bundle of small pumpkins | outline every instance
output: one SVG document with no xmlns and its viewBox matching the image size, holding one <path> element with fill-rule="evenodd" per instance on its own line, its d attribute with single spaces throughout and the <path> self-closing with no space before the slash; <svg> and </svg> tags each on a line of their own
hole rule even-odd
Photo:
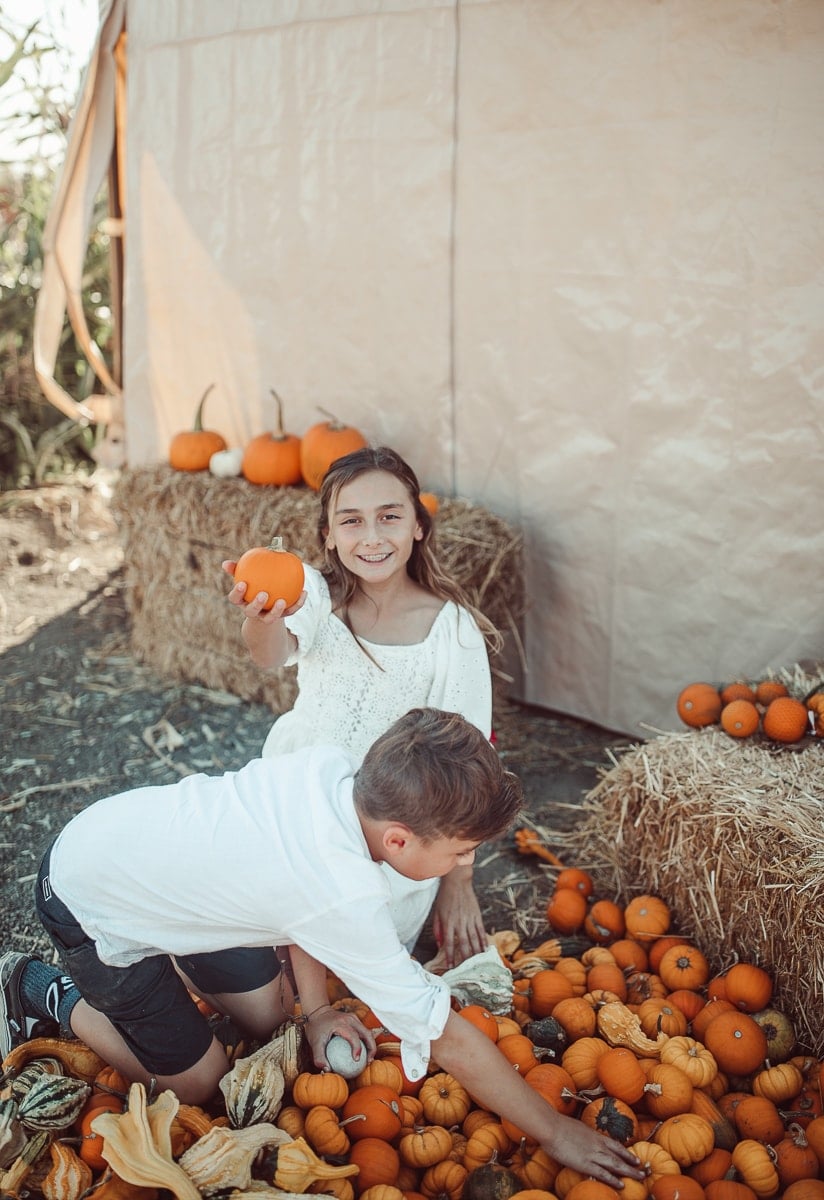
<svg viewBox="0 0 824 1200">
<path fill-rule="evenodd" d="M 367 445 L 367 438 L 358 430 L 326 412 L 327 420 L 315 424 L 301 437 L 285 431 L 282 401 L 275 391 L 270 391 L 276 403 L 276 428 L 252 439 L 245 448 L 229 450 L 223 434 L 204 427 L 204 404 L 214 385 L 209 385 L 197 405 L 192 430 L 178 432 L 169 443 L 169 463 L 172 468 L 183 471 L 211 470 L 214 475 L 231 476 L 241 474 L 251 483 L 274 486 L 290 486 L 304 483 L 317 491 L 328 466 L 337 458 Z"/>
<path fill-rule="evenodd" d="M 701 728 L 717 724 L 731 737 L 740 739 L 750 737 L 760 732 L 771 741 L 788 744 L 799 743 L 807 736 L 824 736 L 824 680 L 802 698 L 793 697 L 783 683 L 774 679 L 765 679 L 754 683 L 739 680 L 719 687 L 705 682 L 692 683 L 683 688 L 676 700 L 677 713 L 685 724 L 693 728 Z"/>
<path fill-rule="evenodd" d="M 502 1013 L 477 1001 L 454 1007 L 494 1043 L 505 1061 L 552 1107 L 631 1147 L 648 1170 L 643 1184 L 627 1178 L 621 1193 L 559 1164 L 515 1126 L 476 1104 L 464 1087 L 432 1061 L 427 1076 L 414 1083 L 403 1072 L 398 1041 L 362 1002 L 340 993 L 333 1003 L 357 1014 L 375 1031 L 379 1055 L 356 1077 L 302 1068 L 297 1054 L 283 1050 L 290 1031 L 236 1063 L 214 1111 L 181 1104 L 169 1091 L 150 1101 L 141 1084 L 128 1083 L 82 1044 L 43 1039 L 23 1044 L 6 1059 L 0 1100 L 0 1183 L 4 1195 L 40 1192 L 47 1200 L 155 1200 L 168 1191 L 182 1200 L 322 1192 L 343 1200 L 652 1200 L 820 1200 L 824 1195 L 823 1062 L 797 1051 L 791 1019 L 773 1006 L 770 974 L 755 963 L 740 961 L 712 977 L 706 957 L 693 941 L 672 932 L 670 910 L 660 897 L 639 894 L 625 905 L 595 896 L 591 876 L 573 867 L 559 870 L 546 910 L 550 936 L 528 948 L 512 930 L 495 933 L 492 940 L 512 982 L 511 1001 Z M 10 1152 L 3 1133 L 16 1125 L 23 1142 Z"/>
</svg>

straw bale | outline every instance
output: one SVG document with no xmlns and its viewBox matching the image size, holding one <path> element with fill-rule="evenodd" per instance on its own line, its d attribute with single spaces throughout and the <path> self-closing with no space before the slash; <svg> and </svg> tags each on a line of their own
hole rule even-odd
<svg viewBox="0 0 824 1200">
<path fill-rule="evenodd" d="M 600 892 L 626 902 L 632 895 L 649 892 L 662 896 L 672 908 L 674 928 L 692 938 L 706 952 L 715 973 L 741 958 L 757 962 L 772 973 L 775 983 L 774 1003 L 792 1017 L 801 1047 L 824 1055 L 824 745 L 810 737 L 796 749 L 753 738 L 739 743 L 715 727 L 678 734 L 662 734 L 623 753 L 584 800 L 579 825 L 568 834 L 553 839 L 566 845 L 566 860 L 593 870 Z"/>
<path fill-rule="evenodd" d="M 268 544 L 273 535 L 281 536 L 286 547 L 317 567 L 321 560 L 316 538 L 317 494 L 306 487 L 275 488 L 252 485 L 242 478 L 219 479 L 207 472 L 183 473 L 162 464 L 123 471 L 111 503 L 124 543 L 124 574 L 134 656 L 165 676 L 228 691 L 250 701 L 266 703 L 277 714 L 291 707 L 296 696 L 295 668 L 285 668 L 267 675 L 251 665 L 240 635 L 241 615 L 225 601 L 230 582 L 219 566 L 251 546 Z M 444 498 L 435 522 L 439 561 L 465 589 L 473 603 L 504 633 L 515 632 L 520 614 L 512 599 L 523 596 L 522 539 L 504 520 L 467 500 Z"/>
</svg>

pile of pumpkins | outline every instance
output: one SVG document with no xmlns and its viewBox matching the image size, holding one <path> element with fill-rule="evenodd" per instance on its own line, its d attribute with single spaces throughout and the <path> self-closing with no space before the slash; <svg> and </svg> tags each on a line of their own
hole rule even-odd
<svg viewBox="0 0 824 1200">
<path fill-rule="evenodd" d="M 719 687 L 705 682 L 691 683 L 681 690 L 676 701 L 677 714 L 685 724 L 693 728 L 702 728 L 718 724 L 731 738 L 744 739 L 760 733 L 774 742 L 789 744 L 800 743 L 807 735 L 824 736 L 824 681 L 819 683 L 803 698 L 793 697 L 783 683 L 773 678 L 751 683 L 740 680 Z"/>
<path fill-rule="evenodd" d="M 303 483 L 317 491 L 328 467 L 335 459 L 367 445 L 367 440 L 359 430 L 326 413 L 327 420 L 315 424 L 301 437 L 284 431 L 282 400 L 273 389 L 271 393 L 276 403 L 276 429 L 254 437 L 245 448 L 228 449 L 226 440 L 220 433 L 204 427 L 204 404 L 214 385 L 209 385 L 197 405 L 192 429 L 175 434 L 169 445 L 169 464 L 173 469 L 193 472 L 209 470 L 215 475 L 228 477 L 240 475 L 256 485 L 291 486 Z"/>
<path fill-rule="evenodd" d="M 28 1169 L 25 1188 L 50 1200 L 156 1200 L 165 1189 L 184 1199 L 288 1193 L 326 1193 L 340 1200 L 702 1200 L 820 1200 L 824 1195 L 823 1062 L 797 1051 L 792 1021 L 772 1004 L 772 979 L 754 962 L 739 961 L 715 977 L 694 941 L 672 932 L 670 908 L 659 896 L 639 894 L 625 905 L 594 895 L 592 878 L 583 870 L 559 869 L 546 910 L 549 937 L 528 947 L 513 930 L 491 935 L 500 959 L 512 977 L 511 1005 L 502 1013 L 478 1000 L 454 1008 L 495 1044 L 506 1062 L 555 1109 L 630 1147 L 648 1170 L 643 1183 L 627 1178 L 620 1192 L 560 1164 L 510 1123 L 478 1105 L 462 1085 L 432 1060 L 426 1077 L 414 1083 L 403 1072 L 398 1041 L 362 1002 L 339 993 L 333 1003 L 357 1014 L 375 1031 L 379 1055 L 354 1079 L 297 1065 L 274 1105 L 262 1093 L 265 1071 L 247 1076 L 233 1103 L 210 1111 L 176 1104 L 168 1091 L 147 1107 L 145 1093 L 99 1063 L 100 1075 L 86 1074 L 92 1092 L 74 1121 L 50 1147 L 55 1166 Z M 248 1165 L 246 1183 L 229 1185 L 221 1156 L 230 1137 Z M 136 1132 L 117 1129 L 125 1097 Z M 0 1170 L 4 1192 L 19 1196 L 20 1171 L 12 1180 Z M 94 1104 L 110 1106 L 115 1116 L 96 1117 Z M 167 1157 L 157 1166 L 158 1145 Z"/>
</svg>

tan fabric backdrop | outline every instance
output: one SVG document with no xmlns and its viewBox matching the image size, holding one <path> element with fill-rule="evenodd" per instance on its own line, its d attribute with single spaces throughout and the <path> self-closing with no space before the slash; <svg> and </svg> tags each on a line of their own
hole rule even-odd
<svg viewBox="0 0 824 1200">
<path fill-rule="evenodd" d="M 214 381 L 207 421 L 237 444 L 271 426 L 270 385 L 286 399 L 288 428 L 301 434 L 325 407 L 405 453 L 427 487 L 470 497 L 522 527 L 527 540 L 527 664 L 520 697 L 631 734 L 677 727 L 673 698 L 686 682 L 752 676 L 824 652 L 822 484 L 824 477 L 824 7 L 819 0 L 306 0 L 129 1 L 125 397 L 128 457 L 132 466 L 163 459 L 170 434 L 188 424 L 200 393 Z"/>
</svg>

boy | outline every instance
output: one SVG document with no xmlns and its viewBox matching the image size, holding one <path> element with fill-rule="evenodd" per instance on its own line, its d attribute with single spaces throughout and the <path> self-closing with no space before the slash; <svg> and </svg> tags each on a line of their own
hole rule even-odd
<svg viewBox="0 0 824 1200">
<path fill-rule="evenodd" d="M 69 976 L 19 954 L 0 959 L 0 1039 L 25 1026 L 25 1018 L 54 1018 L 129 1078 L 173 1090 L 184 1103 L 203 1103 L 213 1096 L 229 1062 L 188 992 L 194 992 L 262 1041 L 290 1016 L 294 999 L 272 947 L 287 945 L 316 1063 L 325 1066 L 325 1046 L 334 1032 L 374 1053 L 374 1037 L 350 1014 L 339 1013 L 327 1004 L 326 966 L 401 1039 L 404 1068 L 413 1080 L 425 1074 L 430 1055 L 464 1084 L 476 1100 L 508 1117 L 561 1161 L 613 1185 L 621 1175 L 642 1176 L 635 1157 L 618 1144 L 559 1114 L 522 1081 L 483 1034 L 451 1012 L 449 988 L 408 956 L 392 923 L 381 861 L 414 880 L 443 876 L 456 865 L 471 864 L 478 844 L 507 830 L 521 808 L 521 788 L 479 730 L 460 716 L 433 709 L 412 709 L 373 744 L 356 773 L 345 750 L 318 746 L 274 759 L 259 759 L 221 777 L 191 776 L 171 785 L 138 789 L 93 803 L 69 822 L 44 858 L 37 884 L 37 908 Z"/>
</svg>

